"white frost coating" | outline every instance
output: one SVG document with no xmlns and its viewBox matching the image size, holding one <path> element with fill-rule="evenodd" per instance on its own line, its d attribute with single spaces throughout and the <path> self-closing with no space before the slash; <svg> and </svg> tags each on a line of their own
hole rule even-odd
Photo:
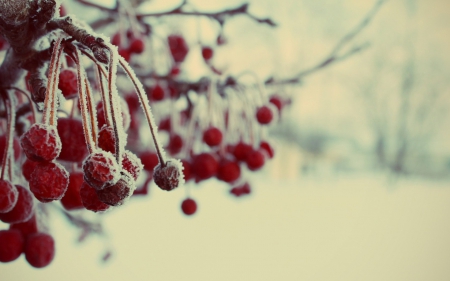
<svg viewBox="0 0 450 281">
<path fill-rule="evenodd" d="M 87 107 L 87 102 L 85 90 L 86 89 L 85 80 L 86 74 L 85 76 L 84 70 L 77 62 L 77 69 L 78 87 L 80 106 L 82 118 L 83 132 L 86 141 L 88 145 L 89 151 L 91 154 L 95 148 L 95 143 L 92 137 L 92 132 L 90 126 L 90 116 Z M 79 49 L 75 49 L 77 57 L 80 58 L 81 56 Z"/>
<path fill-rule="evenodd" d="M 4 163 L 5 165 L 2 170 L 2 177 L 3 179 L 3 174 L 7 167 L 8 167 L 10 171 L 11 171 L 12 167 L 7 164 L 12 165 L 13 161 L 8 161 L 8 159 L 13 159 L 14 155 L 14 151 L 13 140 L 15 124 L 16 119 L 15 104 L 15 97 L 9 91 L 7 92 L 9 103 L 8 115 L 9 119 L 8 121 L 9 123 L 7 141 L 7 148 L 6 155 L 4 155 L 4 156 L 7 161 Z M 10 176 L 10 182 L 14 182 L 13 176 L 11 172 Z M 1 162 L 4 159 L 0 159 Z"/>
<path fill-rule="evenodd" d="M 176 167 L 179 172 L 177 180 L 178 182 L 178 187 L 179 187 L 185 184 L 184 173 L 183 174 L 184 168 L 184 167 L 181 161 L 178 159 L 170 158 L 172 159 L 168 159 L 166 163 L 166 166 L 171 166 Z M 172 174 L 173 176 L 177 176 L 176 174 Z"/>
<path fill-rule="evenodd" d="M 104 44 L 107 45 L 111 52 L 110 60 L 111 60 L 109 64 L 111 69 L 108 71 L 113 74 L 107 78 L 111 80 L 108 83 L 108 92 L 111 98 L 113 114 L 112 115 L 114 121 L 118 136 L 118 140 L 116 140 L 118 144 L 119 149 L 117 152 L 118 158 L 118 162 L 121 163 L 122 161 L 122 151 L 124 150 L 127 136 L 123 128 L 123 123 L 122 119 L 120 98 L 118 92 L 116 85 L 116 75 L 119 55 L 117 46 L 115 46 L 105 41 Z"/>
<path fill-rule="evenodd" d="M 54 102 L 56 101 L 55 94 L 55 90 L 56 92 L 54 80 L 57 79 L 59 82 L 59 75 L 57 75 L 57 71 L 59 68 L 61 63 L 59 59 L 62 50 L 61 45 L 62 38 L 60 37 L 55 42 L 51 58 L 51 63 L 48 70 L 49 74 L 49 79 L 47 80 L 47 84 L 45 101 L 44 103 L 50 108 L 44 108 L 44 113 L 42 123 L 49 124 L 56 124 L 52 122 L 55 120 L 50 120 L 49 112 L 51 112 L 56 109 Z M 56 111 L 52 114 L 56 115 Z M 58 76 L 55 78 L 54 76 Z"/>
<path fill-rule="evenodd" d="M 84 160 L 82 165 L 84 173 L 90 175 L 94 180 L 101 181 L 101 179 L 95 177 L 88 168 L 88 161 L 95 163 L 95 164 L 103 167 L 107 170 L 109 170 L 111 175 L 112 175 L 112 179 L 103 183 L 103 185 L 98 189 L 103 189 L 107 186 L 116 184 L 121 177 L 121 168 L 116 161 L 115 157 L 112 153 L 101 150 L 100 152 L 96 152 L 90 155 Z M 104 157 L 108 161 L 106 163 L 96 160 Z M 90 184 L 92 183 L 87 182 Z"/>
<path fill-rule="evenodd" d="M 159 138 L 157 133 L 157 127 L 155 124 L 154 118 L 152 114 L 148 99 L 142 84 L 138 79 L 133 71 L 127 62 L 123 58 L 119 56 L 119 60 L 120 64 L 127 74 L 132 82 L 138 95 L 141 106 L 145 114 L 150 127 L 151 133 L 156 147 L 160 149 L 161 156 L 164 163 L 165 161 L 165 152 L 163 148 L 160 144 Z"/>
</svg>

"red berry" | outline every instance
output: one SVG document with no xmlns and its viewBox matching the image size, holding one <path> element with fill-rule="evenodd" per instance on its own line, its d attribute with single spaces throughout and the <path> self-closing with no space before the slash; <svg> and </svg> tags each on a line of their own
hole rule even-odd
<svg viewBox="0 0 450 281">
<path fill-rule="evenodd" d="M 159 160 L 157 154 L 153 152 L 147 151 L 143 152 L 142 152 L 139 157 L 141 159 L 142 163 L 144 166 L 144 170 L 148 171 L 149 172 L 153 172 L 154 168 L 159 164 Z"/>
<path fill-rule="evenodd" d="M 34 267 L 39 268 L 45 267 L 51 263 L 54 257 L 55 253 L 55 248 L 54 241 L 53 237 L 48 234 L 39 232 L 39 233 L 32 234 L 27 237 L 25 245 L 25 257 L 29 264 Z"/>
<path fill-rule="evenodd" d="M 19 194 L 16 187 L 9 182 L 10 181 L 0 179 L 0 213 L 6 213 L 12 210 L 16 204 L 17 203 Z"/>
<path fill-rule="evenodd" d="M 128 62 L 130 61 L 131 55 L 129 51 L 130 50 L 124 49 L 119 48 L 118 52 L 121 57 L 123 57 L 124 60 Z"/>
<path fill-rule="evenodd" d="M 125 151 L 122 158 L 122 169 L 129 173 L 134 180 L 135 181 L 137 180 L 139 176 L 142 171 L 143 166 L 140 159 L 134 154 L 133 153 L 129 151 Z"/>
<path fill-rule="evenodd" d="M 16 230 L 0 230 L 0 262 L 7 263 L 5 262 L 10 262 L 16 260 L 20 256 L 23 251 L 24 247 L 24 239 L 20 231 Z"/>
<path fill-rule="evenodd" d="M 183 172 L 184 178 L 186 182 L 192 178 L 191 165 L 191 163 L 187 160 L 181 160 L 181 162 L 183 166 Z"/>
<path fill-rule="evenodd" d="M 16 204 L 10 212 L 4 213 L 0 213 L 0 220 L 6 223 L 18 223 L 26 221 L 33 215 L 34 208 L 33 197 L 29 190 L 24 187 L 19 185 L 14 185 L 17 189 L 18 193 L 18 199 Z"/>
<path fill-rule="evenodd" d="M 125 201 L 127 199 L 132 195 L 135 188 L 135 182 L 128 173 L 122 173 L 120 178 L 117 183 L 111 186 L 107 186 L 107 187 L 101 190 L 95 190 L 99 200 L 104 203 L 111 206 L 118 206 L 122 205 Z"/>
<path fill-rule="evenodd" d="M 273 104 L 277 108 L 280 113 L 283 106 L 283 103 L 281 98 L 277 95 L 273 95 L 272 98 L 271 96 L 269 102 Z"/>
<path fill-rule="evenodd" d="M 38 225 L 35 212 L 33 214 L 30 219 L 20 223 L 14 223 L 10 224 L 10 229 L 12 229 L 20 231 L 24 238 L 30 234 L 39 232 L 38 231 Z"/>
<path fill-rule="evenodd" d="M 150 100 L 155 101 L 159 101 L 163 100 L 165 96 L 165 92 L 161 85 L 157 84 L 152 88 L 151 87 L 150 93 L 150 97 L 149 95 Z"/>
<path fill-rule="evenodd" d="M 261 106 L 257 111 L 256 115 L 257 121 L 261 124 L 265 125 L 270 123 L 272 121 L 273 117 L 273 113 L 271 109 L 267 106 Z"/>
<path fill-rule="evenodd" d="M 240 176 L 241 172 L 239 164 L 235 162 L 226 160 L 220 164 L 217 175 L 217 178 L 222 181 L 230 183 L 236 181 Z"/>
<path fill-rule="evenodd" d="M 203 47 L 202 48 L 202 55 L 205 61 L 209 61 L 212 58 L 213 54 L 213 49 L 211 47 L 205 46 Z"/>
<path fill-rule="evenodd" d="M 55 126 L 51 126 L 40 123 L 34 123 L 30 128 L 20 139 L 21 145 L 25 154 L 30 160 L 40 162 L 47 161 L 51 161 L 56 158 L 60 154 L 61 148 L 61 141 L 58 135 L 57 129 Z"/>
<path fill-rule="evenodd" d="M 120 46 L 121 44 L 121 35 L 118 31 L 118 33 L 114 34 L 111 40 L 111 44 L 115 45 L 116 46 Z"/>
<path fill-rule="evenodd" d="M 238 161 L 245 161 L 245 158 L 246 160 L 248 154 L 252 152 L 253 150 L 252 146 L 243 142 L 239 142 L 234 148 L 233 150 L 233 154 Z"/>
<path fill-rule="evenodd" d="M 77 119 L 69 118 L 59 118 L 57 122 L 57 128 L 60 138 L 62 146 L 61 151 L 58 157 L 59 160 L 67 161 L 72 162 L 79 162 L 83 161 L 86 156 L 88 152 L 84 134 L 83 127 L 81 120 Z"/>
<path fill-rule="evenodd" d="M 182 36 L 178 35 L 170 35 L 168 38 L 168 42 L 169 48 L 173 58 L 176 63 L 180 63 L 184 61 L 189 49 L 186 42 Z"/>
<path fill-rule="evenodd" d="M 223 136 L 221 130 L 216 127 L 210 127 L 204 132 L 203 136 L 203 140 L 208 146 L 213 147 L 218 145 L 222 142 Z"/>
<path fill-rule="evenodd" d="M 175 76 L 179 75 L 181 71 L 179 67 L 179 66 L 176 65 L 172 67 L 169 74 L 171 76 Z"/>
<path fill-rule="evenodd" d="M 249 194 L 251 193 L 251 189 L 249 184 L 247 183 L 243 183 L 245 184 L 232 188 L 230 191 L 230 193 L 237 197 L 239 197 L 243 195 Z"/>
<path fill-rule="evenodd" d="M 65 168 L 61 164 L 53 162 L 46 163 L 39 163 L 32 174 L 29 183 L 31 191 L 38 200 L 45 203 L 55 200 L 60 200 L 63 196 L 68 188 L 69 180 L 69 174 Z"/>
<path fill-rule="evenodd" d="M 114 157 L 111 153 L 103 151 L 99 151 L 89 155 L 83 163 L 84 179 L 89 185 L 98 190 L 100 190 L 108 186 L 114 185 L 119 180 L 120 176 L 120 168 L 117 163 Z"/>
<path fill-rule="evenodd" d="M 133 39 L 129 47 L 129 52 L 132 53 L 141 54 L 145 49 L 145 45 L 143 40 L 139 38 L 134 38 L 136 39 Z"/>
<path fill-rule="evenodd" d="M 163 190 L 169 191 L 174 189 L 184 182 L 183 175 L 181 169 L 181 163 L 174 161 L 166 161 L 164 168 L 159 164 L 155 167 L 153 175 L 154 180 L 155 184 Z"/>
<path fill-rule="evenodd" d="M 62 93 L 66 99 L 68 99 L 73 98 L 77 96 L 78 92 L 77 74 L 75 69 L 73 68 L 68 68 L 63 70 L 62 70 L 59 75 L 59 82 L 58 87 L 62 92 Z"/>
<path fill-rule="evenodd" d="M 189 216 L 194 214 L 195 213 L 197 209 L 197 205 L 195 201 L 193 199 L 189 198 L 188 198 L 184 200 L 181 205 L 181 208 L 184 214 Z"/>
<path fill-rule="evenodd" d="M 75 172 L 70 174 L 69 178 L 69 182 L 67 190 L 64 195 L 61 199 L 61 203 L 65 209 L 70 211 L 71 210 L 82 209 L 83 205 L 80 194 L 80 190 L 83 183 L 83 173 L 79 172 Z"/>
<path fill-rule="evenodd" d="M 266 153 L 269 158 L 273 158 L 274 154 L 274 150 L 271 145 L 267 142 L 266 141 L 262 141 L 260 144 L 260 148 L 265 152 L 266 152 Z"/>
<path fill-rule="evenodd" d="M 31 179 L 31 175 L 33 172 L 36 166 L 39 162 L 35 162 L 28 159 L 26 159 L 22 166 L 22 173 L 26 180 L 28 181 Z"/>
<path fill-rule="evenodd" d="M 215 176 L 218 170 L 218 163 L 214 156 L 210 154 L 206 153 L 202 153 L 193 157 L 192 164 L 192 170 L 195 175 L 197 180 L 204 180 L 212 177 Z"/>
<path fill-rule="evenodd" d="M 102 149 L 107 152 L 115 153 L 116 149 L 115 144 L 116 146 L 114 129 L 113 127 L 104 125 L 101 129 L 98 134 L 98 147 Z"/>
<path fill-rule="evenodd" d="M 168 133 L 171 129 L 171 122 L 170 118 L 165 118 L 167 119 L 163 119 L 159 124 L 158 130 L 163 131 L 168 131 Z"/>
<path fill-rule="evenodd" d="M 14 137 L 13 140 L 14 155 L 14 159 L 17 161 L 20 158 L 21 154 L 21 148 L 20 143 L 18 138 Z M 0 159 L 3 159 L 4 154 L 5 150 L 6 141 L 6 137 L 7 136 L 3 135 L 1 136 L 0 137 Z"/>
<path fill-rule="evenodd" d="M 97 194 L 95 189 L 85 182 L 84 181 L 80 189 L 80 194 L 84 207 L 89 210 L 95 212 L 103 212 L 109 209 L 111 207 L 110 206 L 100 201 Z"/>
<path fill-rule="evenodd" d="M 255 150 L 248 154 L 246 160 L 247 166 L 251 171 L 255 171 L 259 169 L 264 165 L 265 161 L 264 155 L 261 151 L 257 150 Z"/>
<path fill-rule="evenodd" d="M 174 155 L 178 153 L 182 150 L 183 144 L 183 140 L 181 136 L 177 134 L 173 134 L 170 138 L 169 143 L 167 148 L 170 153 L 170 154 Z"/>
<path fill-rule="evenodd" d="M 127 131 L 130 125 L 131 119 L 129 108 L 128 104 L 127 103 L 124 99 L 120 98 L 120 107 L 122 119 L 122 124 L 124 132 L 125 131 Z M 97 112 L 97 116 L 98 128 L 101 128 L 106 124 L 105 113 L 102 102 L 99 102 L 96 107 Z"/>
</svg>

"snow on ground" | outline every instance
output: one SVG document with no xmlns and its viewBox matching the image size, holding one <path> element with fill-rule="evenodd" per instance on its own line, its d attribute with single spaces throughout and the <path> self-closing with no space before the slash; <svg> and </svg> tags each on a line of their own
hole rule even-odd
<svg viewBox="0 0 450 281">
<path fill-rule="evenodd" d="M 71 227 L 60 218 L 54 220 L 53 229 L 57 243 L 57 256 L 52 265 L 45 269 L 37 270 L 30 267 L 23 258 L 10 264 L 0 264 L 1 281 L 18 280 L 67 280 L 298 280 L 435 280 L 449 280 L 450 272 L 448 265 L 450 258 L 450 190 L 445 182 L 431 182 L 420 180 L 405 180 L 390 182 L 381 176 L 368 175 L 357 177 L 306 178 L 295 180 L 271 180 L 264 177 L 252 180 L 255 191 L 249 199 L 237 200 L 228 196 L 223 185 L 216 183 L 193 188 L 192 195 L 199 203 L 198 213 L 192 218 L 185 218 L 179 209 L 179 203 L 185 195 L 184 189 L 169 194 L 154 188 L 150 197 L 137 199 L 108 215 L 106 225 L 114 251 L 113 257 L 105 265 L 98 262 L 105 246 L 97 239 L 93 238 L 80 245 L 75 245 L 76 236 Z"/>
</svg>

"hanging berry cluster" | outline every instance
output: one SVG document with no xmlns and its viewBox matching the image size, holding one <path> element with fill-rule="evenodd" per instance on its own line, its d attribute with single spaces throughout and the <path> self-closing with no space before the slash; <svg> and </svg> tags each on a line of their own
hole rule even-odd
<svg viewBox="0 0 450 281">
<path fill-rule="evenodd" d="M 122 20 L 114 30 L 120 30 L 111 35 L 112 43 L 117 45 L 120 54 L 135 68 L 140 69 L 139 78 L 143 82 L 154 110 L 159 134 L 163 137 L 165 150 L 172 157 L 181 159 L 185 181 L 197 184 L 215 178 L 230 185 L 229 192 L 232 196 L 240 197 L 251 193 L 250 185 L 246 179 L 244 170 L 253 172 L 261 169 L 267 160 L 273 157 L 274 151 L 267 137 L 267 127 L 277 122 L 283 107 L 289 103 L 289 97 L 285 94 L 266 94 L 266 87 L 253 74 L 252 78 L 257 82 L 247 86 L 243 81 L 245 74 L 237 77 L 228 76 L 214 63 L 215 51 L 226 43 L 221 30 L 214 45 L 204 44 L 200 39 L 197 43 L 189 44 L 181 33 L 168 33 L 163 37 L 152 30 L 155 29 L 149 21 L 144 20 L 148 15 L 128 14 L 127 21 Z M 136 148 L 145 147 L 140 141 L 142 137 L 140 124 L 141 114 L 135 110 L 138 106 L 138 101 L 134 93 L 124 95 L 130 110 L 130 126 L 129 133 Z M 189 55 L 199 50 L 202 60 L 196 64 L 204 64 L 210 72 L 197 82 L 185 81 L 185 62 Z M 158 154 L 151 147 L 140 151 L 139 156 L 142 161 L 148 182 L 157 174 L 152 171 L 157 164 Z M 187 197 L 181 204 L 182 211 L 187 215 L 195 214 L 197 207 L 195 200 L 190 198 L 189 191 Z M 151 58 L 150 67 L 142 65 L 148 49 L 159 55 L 155 64 L 156 58 Z M 228 12 L 246 14 L 246 6 Z M 142 189 L 138 189 L 135 194 L 147 194 L 147 184 Z M 184 3 L 177 10 L 183 9 L 188 4 Z M 219 21 L 221 28 L 225 22 Z M 122 85 L 124 93 L 127 85 Z M 134 46 L 143 46 L 143 50 Z M 187 190 L 192 185 L 186 185 Z"/>
<path fill-rule="evenodd" d="M 10 230 L 0 230 L 0 262 L 15 261 L 23 252 L 30 265 L 37 267 L 47 266 L 54 257 L 54 240 L 47 230 L 38 223 L 35 205 L 59 201 L 66 210 L 85 209 L 95 212 L 103 212 L 124 204 L 133 194 L 143 166 L 137 155 L 126 148 L 127 135 L 130 119 L 128 107 L 117 91 L 117 67 L 121 68 L 128 76 L 135 88 L 136 96 L 143 109 L 157 154 L 157 164 L 153 171 L 154 182 L 162 189 L 169 191 L 184 183 L 180 160 L 167 159 L 159 143 L 151 110 L 143 87 L 126 61 L 119 56 L 117 48 L 109 43 L 107 38 L 102 37 L 85 28 L 69 17 L 53 17 L 57 6 L 54 0 L 19 3 L 25 12 L 37 13 L 26 26 L 31 35 L 25 45 L 16 46 L 18 30 L 8 31 L 1 26 L 2 41 L 7 41 L 11 47 L 0 69 L 2 80 L 0 84 L 1 114 L 4 119 L 3 134 L 0 139 L 1 163 L 0 188 L 0 220 L 10 225 Z M 20 74 L 25 71 L 26 90 L 20 87 Z M 20 69 L 10 63 L 19 63 Z M 9 67 L 13 69 L 8 73 L 4 71 Z M 9 23 L 7 15 L 2 20 Z"/>
</svg>

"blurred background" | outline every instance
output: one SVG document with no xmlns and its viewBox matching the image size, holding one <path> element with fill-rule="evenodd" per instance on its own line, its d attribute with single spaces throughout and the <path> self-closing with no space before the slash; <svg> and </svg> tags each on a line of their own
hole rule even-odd
<svg viewBox="0 0 450 281">
<path fill-rule="evenodd" d="M 363 50 L 305 76 L 300 83 L 276 88 L 292 98 L 292 102 L 269 133 L 275 148 L 275 156 L 261 171 L 247 174 L 252 186 L 252 194 L 244 198 L 231 197 L 224 183 L 212 179 L 197 186 L 191 183 L 190 193 L 198 202 L 198 212 L 192 217 L 183 216 L 179 206 L 187 194 L 183 188 L 167 193 L 151 186 L 148 197 L 134 198 L 127 205 L 94 219 L 103 220 L 105 235 L 88 237 L 82 243 L 78 242 L 80 234 L 62 215 L 52 214 L 51 230 L 55 237 L 57 253 L 52 265 L 41 270 L 30 267 L 23 257 L 10 264 L 0 264 L 0 280 L 324 280 L 450 280 L 450 113 L 450 6 L 450 2 L 443 0 L 389 0 L 384 2 L 369 23 L 350 42 L 347 49 L 365 45 Z M 263 79 L 289 77 L 313 67 L 329 54 L 346 35 L 357 27 L 377 2 L 350 0 L 255 0 L 248 1 L 251 14 L 273 19 L 279 26 L 271 28 L 240 16 L 230 19 L 222 32 L 228 42 L 215 51 L 216 64 L 232 75 L 250 70 Z M 162 29 L 179 31 L 191 45 L 201 36 L 203 42 L 213 42 L 217 36 L 218 26 L 206 18 L 174 17 L 161 20 Z M 243 4 L 238 0 L 216 1 L 192 0 L 191 4 L 200 11 L 218 11 Z M 91 23 L 99 17 L 100 11 L 82 6 L 74 0 L 65 0 L 66 10 Z M 199 64 L 200 52 L 190 52 L 185 64 L 185 77 L 194 80 L 203 76 L 207 70 Z M 180 1 L 151 0 L 141 8 L 151 12 L 166 11 L 178 5 Z M 91 0 L 102 5 L 113 5 L 113 1 Z M 110 253 L 109 259 L 102 261 Z"/>
</svg>

